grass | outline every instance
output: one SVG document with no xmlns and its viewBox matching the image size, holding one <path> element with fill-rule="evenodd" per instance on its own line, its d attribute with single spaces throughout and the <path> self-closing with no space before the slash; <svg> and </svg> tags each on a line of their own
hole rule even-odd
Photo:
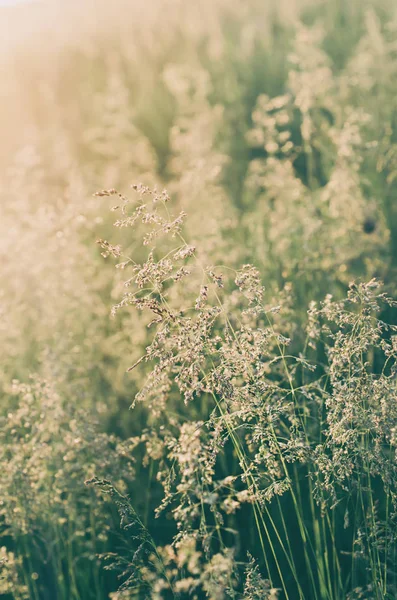
<svg viewBox="0 0 397 600">
<path fill-rule="evenodd" d="M 9 19 L 2 43 L 3 138 L 0 155 L 0 339 L 0 461 L 0 596 L 8 600 L 172 599 L 323 600 L 391 599 L 397 597 L 396 516 L 396 297 L 397 221 L 394 205 L 396 171 L 397 15 L 392 0 L 264 2 L 203 1 L 199 5 L 161 0 L 148 4 L 98 1 L 94 15 L 88 2 L 7 8 Z"/>
</svg>

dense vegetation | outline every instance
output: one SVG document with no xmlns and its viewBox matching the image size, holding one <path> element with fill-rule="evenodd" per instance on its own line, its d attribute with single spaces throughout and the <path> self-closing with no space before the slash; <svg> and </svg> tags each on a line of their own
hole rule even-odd
<svg viewBox="0 0 397 600">
<path fill-rule="evenodd" d="M 3 8 L 1 67 L 0 238 L 0 597 L 9 600 L 130 600 L 134 599 L 289 600 L 396 599 L 397 593 L 397 10 L 394 0 L 199 0 L 112 1 Z"/>
</svg>

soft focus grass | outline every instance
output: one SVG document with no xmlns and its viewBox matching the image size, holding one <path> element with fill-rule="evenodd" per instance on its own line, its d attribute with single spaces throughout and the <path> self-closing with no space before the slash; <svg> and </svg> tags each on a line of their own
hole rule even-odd
<svg viewBox="0 0 397 600">
<path fill-rule="evenodd" d="M 158 0 L 150 3 L 121 1 L 42 3 L 1 9 L 0 148 L 0 371 L 1 409 L 0 534 L 4 564 L 0 590 L 3 598 L 63 599 L 118 598 L 223 597 L 247 598 L 395 598 L 394 473 L 386 471 L 394 459 L 394 373 L 384 345 L 391 340 L 391 330 L 376 333 L 375 313 L 381 322 L 396 323 L 395 305 L 373 300 L 371 287 L 360 292 L 361 316 L 348 332 L 348 317 L 329 304 L 316 315 L 319 324 L 307 335 L 309 303 L 344 299 L 352 281 L 383 280 L 386 292 L 395 299 L 397 255 L 396 177 L 397 173 L 397 16 L 393 0 L 263 2 Z M 112 227 L 119 215 L 109 210 L 120 198 L 92 193 L 115 188 L 129 197 L 136 182 L 169 190 L 171 214 L 188 213 L 175 248 L 186 241 L 199 249 L 199 265 L 220 266 L 223 274 L 236 272 L 245 264 L 254 264 L 259 274 L 249 291 L 266 286 L 265 306 L 283 306 L 274 322 L 250 321 L 232 278 L 219 293 L 226 321 L 240 343 L 241 324 L 256 330 L 271 328 L 292 342 L 288 349 L 269 341 L 269 365 L 256 380 L 276 383 L 294 399 L 299 423 L 291 423 L 285 412 L 264 443 L 248 437 L 264 416 L 232 417 L 225 391 L 211 386 L 185 405 L 175 371 L 168 390 L 154 388 L 153 397 L 128 410 L 151 371 L 145 361 L 127 373 L 154 339 L 147 311 L 122 310 L 111 319 L 110 308 L 121 301 L 126 275 L 94 242 L 99 238 L 118 245 L 140 266 L 148 263 L 139 230 Z M 295 483 L 262 504 L 243 495 L 269 481 L 271 466 L 264 457 L 255 460 L 269 443 L 279 468 Z M 214 471 L 202 474 L 194 497 L 189 473 L 198 468 L 188 449 L 210 455 L 210 441 L 195 437 L 196 425 L 215 436 L 217 418 L 224 444 L 217 449 Z M 167 301 L 177 310 L 192 310 L 207 275 L 193 275 L 181 289 L 166 283 Z M 313 449 L 324 442 L 321 457 L 294 455 L 290 465 L 280 449 L 287 430 Z M 362 411 L 349 416 L 348 441 L 334 429 L 340 398 L 350 407 L 360 397 Z M 171 473 L 179 484 L 180 504 L 154 518 Z M 232 344 L 217 321 L 213 332 L 221 338 L 238 387 L 244 379 L 245 367 L 232 361 Z M 155 555 L 135 566 L 136 534 Z M 345 468 L 331 483 L 324 474 L 325 455 Z M 288 363 L 283 354 L 313 361 L 316 376 Z M 218 363 L 205 345 L 201 366 L 208 378 Z M 114 501 L 104 501 L 83 481 L 92 478 Z M 326 348 L 339 343 L 341 356 L 352 354 L 348 367 Z M 153 263 L 174 247 L 160 240 Z M 123 576 L 105 567 L 109 551 Z M 117 506 L 131 528 L 119 529 Z M 324 323 L 342 338 L 329 342 Z M 189 512 L 189 502 L 201 506 L 201 517 Z M 216 483 L 232 477 L 218 497 Z M 178 526 L 183 537 L 171 548 Z M 362 389 L 372 389 L 375 407 Z M 352 476 L 343 453 L 355 464 Z"/>
</svg>

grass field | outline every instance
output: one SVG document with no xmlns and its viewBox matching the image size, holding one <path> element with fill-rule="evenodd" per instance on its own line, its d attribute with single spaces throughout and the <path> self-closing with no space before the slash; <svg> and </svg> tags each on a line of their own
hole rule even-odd
<svg viewBox="0 0 397 600">
<path fill-rule="evenodd" d="M 397 7 L 394 0 L 113 0 L 58 1 L 0 6 L 0 547 L 0 598 L 7 600 L 395 600 L 397 593 Z"/>
</svg>

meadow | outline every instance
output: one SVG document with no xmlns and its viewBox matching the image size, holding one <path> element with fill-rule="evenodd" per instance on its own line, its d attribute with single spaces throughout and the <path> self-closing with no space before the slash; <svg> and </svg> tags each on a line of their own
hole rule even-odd
<svg viewBox="0 0 397 600">
<path fill-rule="evenodd" d="M 397 587 L 397 6 L 392 0 L 116 0 L 55 1 L 0 7 L 0 599 L 15 600 L 396 600 Z"/>
</svg>

